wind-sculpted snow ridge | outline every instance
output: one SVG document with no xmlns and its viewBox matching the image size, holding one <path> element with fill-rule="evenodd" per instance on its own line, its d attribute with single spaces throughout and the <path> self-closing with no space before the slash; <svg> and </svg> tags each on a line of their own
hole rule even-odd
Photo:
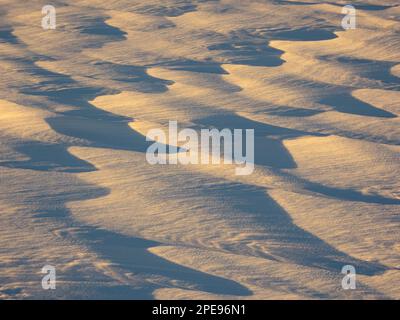
<svg viewBox="0 0 400 320">
<path fill-rule="evenodd" d="M 357 29 L 342 30 L 342 3 L 330 1 L 227 1 L 53 0 L 57 15 L 56 30 L 41 29 L 43 1 L 20 2 L 5 0 L 0 5 L 0 176 L 0 298 L 196 299 L 356 299 L 400 298 L 400 235 L 399 231 L 400 193 L 400 71 L 399 7 L 397 1 L 357 1 Z M 168 130 L 168 121 L 177 121 L 180 128 L 255 129 L 255 171 L 250 175 L 238 176 L 231 165 L 151 165 L 146 161 L 147 131 L 154 128 Z M 41 289 L 41 268 L 46 265 L 55 266 L 57 273 L 57 290 Z M 356 267 L 358 290 L 342 290 L 342 269 L 346 264 Z"/>
</svg>

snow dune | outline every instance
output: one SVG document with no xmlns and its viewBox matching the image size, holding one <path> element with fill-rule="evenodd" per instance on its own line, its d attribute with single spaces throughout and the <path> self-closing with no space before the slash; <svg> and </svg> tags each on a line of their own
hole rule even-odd
<svg viewBox="0 0 400 320">
<path fill-rule="evenodd" d="M 57 10 L 57 30 L 43 30 L 40 23 L 43 1 L 18 2 L 5 0 L 0 2 L 0 140 L 0 298 L 205 299 L 365 299 L 400 298 L 400 234 L 399 230 L 400 194 L 400 107 L 400 29 L 398 1 L 357 1 L 358 29 L 345 31 L 341 27 L 341 6 L 340 2 L 302 1 L 178 1 L 100 0 L 52 1 Z M 169 120 L 198 131 L 204 128 L 255 129 L 255 172 L 249 176 L 236 176 L 231 165 L 151 165 L 146 162 L 146 133 L 153 128 L 167 129 Z M 45 291 L 40 287 L 42 266 L 50 264 L 57 268 L 57 290 Z M 357 269 L 357 290 L 342 290 L 341 267 L 350 264 Z"/>
</svg>

